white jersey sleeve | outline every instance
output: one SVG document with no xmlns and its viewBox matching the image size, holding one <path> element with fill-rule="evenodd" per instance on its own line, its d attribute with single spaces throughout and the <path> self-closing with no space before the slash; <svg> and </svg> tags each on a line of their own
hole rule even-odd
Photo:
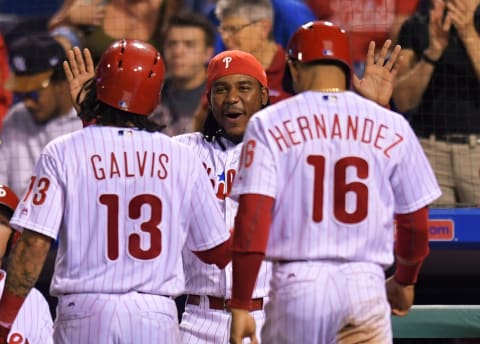
<svg viewBox="0 0 480 344">
<path fill-rule="evenodd" d="M 413 212 L 431 203 L 440 196 L 440 190 L 435 175 L 422 147 L 410 126 L 406 126 L 405 135 L 404 139 L 406 144 L 402 158 L 398 162 L 390 178 L 390 182 L 394 193 L 395 203 L 394 212 L 400 214 L 404 214 Z"/>
<path fill-rule="evenodd" d="M 199 158 L 193 154 L 198 171 L 196 174 L 195 179 L 191 181 L 192 185 L 192 194 L 190 206 L 188 210 L 191 215 L 191 222 L 189 234 L 187 237 L 187 247 L 193 251 L 200 251 L 212 248 L 220 244 L 229 238 L 230 235 L 223 220 L 223 217 L 215 197 L 213 189 L 206 173 Z"/>
<path fill-rule="evenodd" d="M 17 224 L 18 216 L 12 217 L 11 222 L 14 227 L 20 231 L 24 228 L 32 229 L 53 239 L 57 238 L 59 228 L 62 220 L 64 207 L 65 189 L 62 180 L 61 172 L 62 168 L 57 159 L 52 154 L 48 146 L 42 153 L 36 163 L 30 182 L 21 199 L 21 215 L 24 220 L 21 224 Z"/>
<path fill-rule="evenodd" d="M 261 122 L 257 120 L 250 120 L 247 127 L 246 132 L 244 136 L 239 168 L 239 175 L 232 191 L 232 196 L 236 198 L 242 194 L 254 193 L 276 198 L 278 190 L 277 185 L 277 158 L 271 149 L 264 133 L 261 128 Z"/>
</svg>

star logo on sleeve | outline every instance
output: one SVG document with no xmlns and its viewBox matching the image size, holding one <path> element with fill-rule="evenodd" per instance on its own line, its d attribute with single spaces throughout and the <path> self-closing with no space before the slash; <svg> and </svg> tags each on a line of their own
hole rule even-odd
<svg viewBox="0 0 480 344">
<path fill-rule="evenodd" d="M 221 172 L 223 173 L 217 175 L 218 177 L 218 181 L 221 182 L 225 182 L 225 171 Z"/>
</svg>

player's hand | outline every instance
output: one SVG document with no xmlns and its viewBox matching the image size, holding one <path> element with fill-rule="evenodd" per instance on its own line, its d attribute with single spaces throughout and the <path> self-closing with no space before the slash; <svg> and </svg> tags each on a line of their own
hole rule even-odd
<svg viewBox="0 0 480 344">
<path fill-rule="evenodd" d="M 0 324 L 0 344 L 7 344 L 7 340 L 10 329 L 2 326 Z"/>
<path fill-rule="evenodd" d="M 394 276 L 392 276 L 387 279 L 386 283 L 387 297 L 391 307 L 391 313 L 396 316 L 406 316 L 410 309 L 413 304 L 414 298 L 414 285 L 402 285 L 395 281 Z"/>
<path fill-rule="evenodd" d="M 78 47 L 75 47 L 68 51 L 67 54 L 68 61 L 63 61 L 63 66 L 70 88 L 70 93 L 74 107 L 79 113 L 80 107 L 79 105 L 85 97 L 83 90 L 84 84 L 95 76 L 94 66 L 90 51 L 87 48 L 83 49 L 83 53 Z"/>
<path fill-rule="evenodd" d="M 374 101 L 380 105 L 384 106 L 388 106 L 393 90 L 393 82 L 398 71 L 399 66 L 401 47 L 396 45 L 390 55 L 388 57 L 392 40 L 386 40 L 376 61 L 374 57 L 375 53 L 375 41 L 370 42 L 367 54 L 364 77 L 360 79 L 354 74 L 352 79 L 354 89 L 364 97 Z"/>
<path fill-rule="evenodd" d="M 231 313 L 232 317 L 231 321 L 230 334 L 230 344 L 243 344 L 243 338 L 249 338 L 252 344 L 258 344 L 258 341 L 256 337 L 256 326 L 254 318 L 251 316 L 247 310 L 231 308 Z"/>
<path fill-rule="evenodd" d="M 82 0 L 76 0 L 71 6 L 68 11 L 67 15 L 69 22 L 75 25 L 86 25 L 97 26 L 101 24 L 105 15 L 105 7 L 102 3 L 102 0 L 93 0 L 88 3 Z"/>
</svg>

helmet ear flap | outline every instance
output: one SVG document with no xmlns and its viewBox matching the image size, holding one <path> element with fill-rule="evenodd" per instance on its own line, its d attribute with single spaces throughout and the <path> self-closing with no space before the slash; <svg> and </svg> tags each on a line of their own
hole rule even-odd
<svg viewBox="0 0 480 344">
<path fill-rule="evenodd" d="M 165 75 L 165 69 L 163 61 L 159 52 L 151 45 L 142 41 L 126 39 L 115 42 L 106 49 L 99 62 L 96 71 L 96 82 L 97 98 L 101 101 L 117 109 L 135 114 L 148 116 L 152 113 L 158 103 L 160 98 L 160 94 Z"/>
</svg>

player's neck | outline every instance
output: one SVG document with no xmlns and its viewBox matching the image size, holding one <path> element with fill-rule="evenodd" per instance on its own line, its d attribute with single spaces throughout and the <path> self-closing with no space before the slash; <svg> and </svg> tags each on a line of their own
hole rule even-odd
<svg viewBox="0 0 480 344">
<path fill-rule="evenodd" d="M 336 88 L 337 87 L 333 88 L 321 88 L 315 89 L 312 91 L 325 92 L 342 92 L 346 90 L 341 88 Z"/>
<path fill-rule="evenodd" d="M 336 66 L 324 65 L 320 65 L 300 71 L 302 72 L 299 74 L 300 90 L 308 90 L 322 92 L 342 92 L 346 90 L 346 76 L 342 69 Z"/>
</svg>

